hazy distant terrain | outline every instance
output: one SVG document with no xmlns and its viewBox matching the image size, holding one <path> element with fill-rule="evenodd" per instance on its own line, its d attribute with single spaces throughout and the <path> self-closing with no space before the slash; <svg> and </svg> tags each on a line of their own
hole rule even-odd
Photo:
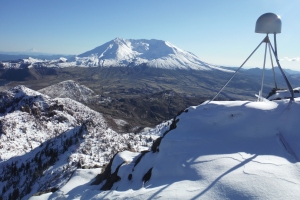
<svg viewBox="0 0 300 200">
<path fill-rule="evenodd" d="M 26 54 L 26 52 L 14 53 L 8 53 L 0 52 L 0 61 L 11 61 L 21 59 L 25 59 L 29 57 L 32 57 L 40 59 L 45 59 L 49 60 L 53 59 L 57 59 L 63 56 L 68 58 L 72 56 L 64 55 L 57 55 L 37 53 L 33 54 Z"/>
</svg>

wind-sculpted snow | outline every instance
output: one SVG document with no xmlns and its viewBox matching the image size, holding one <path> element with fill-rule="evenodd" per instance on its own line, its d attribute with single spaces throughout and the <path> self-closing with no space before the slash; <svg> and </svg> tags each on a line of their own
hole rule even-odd
<svg viewBox="0 0 300 200">
<path fill-rule="evenodd" d="M 80 190 L 74 190 L 66 193 L 64 189 L 47 195 L 49 199 L 152 199 L 288 199 L 300 199 L 300 193 L 300 136 L 298 132 L 300 105 L 300 99 L 296 98 L 294 103 L 287 100 L 258 102 L 242 101 L 206 102 L 198 106 L 189 107 L 187 111 L 182 113 L 174 119 L 170 128 L 162 138 L 156 152 L 152 151 L 138 155 L 128 152 L 119 153 L 115 156 L 111 166 L 111 173 L 117 177 L 109 191 L 103 191 L 99 190 L 109 179 L 103 181 L 98 185 L 85 184 L 80 186 Z"/>
<path fill-rule="evenodd" d="M 1 197 L 5 199 L 9 198 L 16 199 L 20 197 L 27 199 L 37 192 L 54 191 L 62 187 L 69 179 L 77 168 L 100 168 L 107 164 L 115 153 L 126 149 L 138 152 L 142 150 L 149 149 L 152 143 L 158 136 L 145 133 L 141 134 L 127 133 L 119 134 L 111 129 L 108 125 L 103 115 L 69 98 L 57 98 L 53 99 L 45 95 L 22 86 L 18 86 L 0 94 L 0 187 Z"/>
</svg>

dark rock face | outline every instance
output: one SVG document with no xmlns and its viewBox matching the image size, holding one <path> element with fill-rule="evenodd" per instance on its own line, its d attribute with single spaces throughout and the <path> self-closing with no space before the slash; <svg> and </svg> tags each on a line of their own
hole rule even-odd
<svg viewBox="0 0 300 200">
<path fill-rule="evenodd" d="M 142 181 L 145 183 L 149 181 L 151 177 L 152 173 L 152 168 L 150 168 L 147 173 L 143 176 Z"/>
<path fill-rule="evenodd" d="M 117 174 L 119 170 L 119 169 L 124 162 L 122 163 L 117 167 L 116 171 L 112 174 L 111 173 L 108 179 L 107 179 L 105 183 L 101 188 L 101 190 L 110 190 L 113 186 L 114 183 L 120 181 L 121 179 Z"/>
<path fill-rule="evenodd" d="M 102 173 L 97 175 L 95 179 L 91 184 L 92 185 L 97 185 L 101 183 L 103 181 L 108 179 L 111 175 L 111 168 L 113 160 L 117 154 L 115 154 L 108 164 L 106 166 L 103 172 Z"/>
</svg>

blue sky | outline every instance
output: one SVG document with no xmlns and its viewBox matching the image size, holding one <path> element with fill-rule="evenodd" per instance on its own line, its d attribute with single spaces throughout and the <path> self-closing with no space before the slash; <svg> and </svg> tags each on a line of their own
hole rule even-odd
<svg viewBox="0 0 300 200">
<path fill-rule="evenodd" d="M 281 16 L 282 24 L 282 33 L 277 36 L 279 58 L 300 58 L 300 52 L 300 11 L 300 0 L 294 0 L 208 0 L 128 0 L 91 0 L 87 1 L 71 0 L 54 0 L 48 1 L 26 0 L 0 0 L 0 51 L 24 51 L 33 48 L 46 53 L 79 54 L 94 48 L 117 37 L 121 37 L 125 39 L 158 39 L 168 41 L 180 48 L 194 53 L 202 60 L 206 62 L 230 66 L 240 66 L 264 37 L 264 35 L 254 33 L 255 23 L 259 16 L 268 12 L 272 12 Z M 246 66 L 261 67 L 263 63 L 263 48 L 262 46 L 252 59 L 248 62 Z M 293 61 L 281 60 L 282 68 L 287 68 L 300 70 L 300 61 Z"/>
</svg>

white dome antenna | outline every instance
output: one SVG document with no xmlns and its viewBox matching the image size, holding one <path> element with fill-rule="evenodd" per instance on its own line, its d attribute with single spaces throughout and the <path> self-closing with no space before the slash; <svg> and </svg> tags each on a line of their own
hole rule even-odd
<svg viewBox="0 0 300 200">
<path fill-rule="evenodd" d="M 258 18 L 256 22 L 255 32 L 258 33 L 272 34 L 281 33 L 281 21 L 280 16 L 277 15 L 273 13 L 265 13 Z"/>
<path fill-rule="evenodd" d="M 256 22 L 255 32 L 260 33 L 267 34 L 263 40 L 261 42 L 236 71 L 232 76 L 215 96 L 208 103 L 214 100 L 222 91 L 229 83 L 240 69 L 241 69 L 248 60 L 261 45 L 263 43 L 265 43 L 265 49 L 263 66 L 262 75 L 262 79 L 261 88 L 259 92 L 258 99 L 258 101 L 262 101 L 265 99 L 261 96 L 263 95 L 264 75 L 266 60 L 266 56 L 268 48 L 269 50 L 270 58 L 273 71 L 275 86 L 274 90 L 278 90 L 273 63 L 272 54 L 274 56 L 279 69 L 284 79 L 291 94 L 290 100 L 294 102 L 294 92 L 291 85 L 286 76 L 280 65 L 277 53 L 276 34 L 281 33 L 281 24 L 282 26 L 281 20 L 279 16 L 273 13 L 265 13 L 258 18 Z M 275 47 L 274 49 L 269 39 L 269 34 L 273 34 L 274 36 L 274 41 Z"/>
</svg>

